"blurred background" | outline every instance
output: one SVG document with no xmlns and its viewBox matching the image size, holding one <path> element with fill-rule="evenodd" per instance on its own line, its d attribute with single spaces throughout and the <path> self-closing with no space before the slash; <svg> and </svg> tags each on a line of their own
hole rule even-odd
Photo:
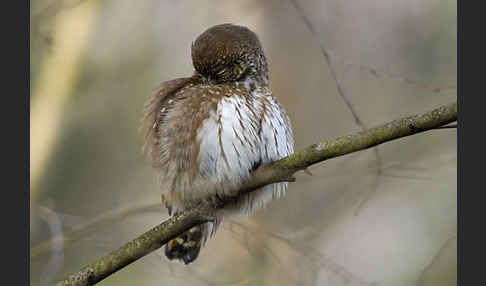
<svg viewBox="0 0 486 286">
<path fill-rule="evenodd" d="M 156 176 L 142 150 L 143 134 L 139 129 L 144 104 L 162 81 L 191 75 L 190 44 L 197 36 L 210 26 L 228 22 L 247 26 L 259 35 L 270 65 L 271 88 L 291 116 L 297 149 L 327 139 L 348 134 L 404 116 L 421 113 L 456 100 L 457 6 L 454 0 L 429 0 L 305 1 L 301 0 L 229 1 L 31 0 L 30 25 L 30 75 L 31 81 L 30 130 L 30 248 L 30 285 L 47 285 L 139 235 L 168 217 L 161 205 Z M 189 267 L 168 262 L 160 249 L 102 281 L 100 285 L 279 285 L 456 285 L 456 211 L 456 129 L 440 129 L 397 140 L 377 147 L 324 162 L 310 168 L 313 176 L 298 174 L 287 195 L 248 217 L 233 222 L 225 221 L 216 236 L 207 243 L 196 262 Z"/>
</svg>

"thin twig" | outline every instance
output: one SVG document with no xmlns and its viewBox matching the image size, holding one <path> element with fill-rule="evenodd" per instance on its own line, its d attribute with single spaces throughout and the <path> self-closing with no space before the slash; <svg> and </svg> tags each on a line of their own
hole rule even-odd
<svg viewBox="0 0 486 286">
<path fill-rule="evenodd" d="M 344 90 L 341 84 L 338 79 L 337 75 L 329 53 L 325 46 L 321 42 L 319 39 L 315 29 L 311 22 L 307 17 L 300 6 L 298 4 L 296 0 L 290 0 L 294 7 L 312 35 L 316 39 L 319 44 L 320 49 L 329 68 L 332 77 L 336 85 L 336 89 L 339 95 L 349 110 L 354 119 L 355 124 L 359 126 L 362 131 L 366 129 L 365 125 L 358 115 L 358 114 L 349 98 L 345 95 Z M 371 191 L 366 194 L 361 200 L 361 201 L 353 215 L 358 215 L 359 210 L 361 210 L 362 206 L 369 200 L 376 189 L 379 183 L 379 179 L 382 173 L 382 160 L 377 147 L 375 147 L 374 151 L 376 163 L 376 178 L 371 188 Z"/>
<path fill-rule="evenodd" d="M 57 241 L 62 241 L 62 247 L 64 248 L 74 241 L 92 230 L 117 220 L 123 219 L 123 218 L 135 213 L 146 212 L 160 210 L 163 205 L 159 202 L 143 202 L 114 209 L 104 213 L 86 222 L 74 227 L 68 232 L 58 234 L 53 236 L 47 240 L 38 244 L 30 249 L 30 259 L 34 259 L 45 254 L 50 252 L 54 247 L 58 249 Z"/>
<path fill-rule="evenodd" d="M 448 124 L 457 120 L 457 103 L 452 103 L 420 115 L 411 116 L 396 120 L 352 135 L 344 136 L 314 144 L 278 161 L 262 166 L 253 172 L 251 178 L 239 190 L 240 195 L 256 190 L 266 185 L 289 180 L 295 173 L 317 163 L 347 154 L 370 148 L 383 143 L 433 129 Z M 140 258 L 159 248 L 170 240 L 196 225 L 214 220 L 214 211 L 208 204 L 202 203 L 190 210 L 179 214 L 172 217 L 111 253 L 95 261 L 78 272 L 68 276 L 65 280 L 61 281 L 56 285 L 92 285 L 96 283 Z"/>
<path fill-rule="evenodd" d="M 457 236 L 453 235 L 445 241 L 445 243 L 441 245 L 441 246 L 437 252 L 432 258 L 430 262 L 424 269 L 420 274 L 417 280 L 417 281 L 416 285 L 420 286 L 426 284 L 427 273 L 431 270 L 434 265 L 438 263 L 440 258 L 444 255 L 444 253 L 449 246 L 450 248 L 452 243 L 457 243 Z"/>
<path fill-rule="evenodd" d="M 311 33 L 313 37 L 317 39 L 321 52 L 325 59 L 332 77 L 335 82 L 337 91 L 340 96 L 350 111 L 353 117 L 356 124 L 363 130 L 365 129 L 365 126 L 359 117 L 354 107 L 349 99 L 345 95 L 342 86 L 338 80 L 337 74 L 331 61 L 330 56 L 327 50 L 319 40 L 314 27 L 310 21 L 303 12 L 301 8 L 298 4 L 296 0 L 290 0 L 296 10 L 308 29 Z"/>
<path fill-rule="evenodd" d="M 403 84 L 435 93 L 439 93 L 445 91 L 456 91 L 458 86 L 449 85 L 445 85 L 435 86 L 422 82 L 405 77 L 398 74 L 392 73 L 379 69 L 375 67 L 351 62 L 345 57 L 338 55 L 331 50 L 323 47 L 321 42 L 320 44 L 321 50 L 325 57 L 329 59 L 328 62 L 332 58 L 341 62 L 343 66 L 348 67 L 354 67 L 359 70 L 363 70 L 375 78 L 385 78 L 397 81 Z M 318 39 L 318 36 L 314 27 L 311 22 L 298 4 L 296 0 L 290 0 L 291 3 L 297 11 L 305 24 L 312 34 Z"/>
</svg>

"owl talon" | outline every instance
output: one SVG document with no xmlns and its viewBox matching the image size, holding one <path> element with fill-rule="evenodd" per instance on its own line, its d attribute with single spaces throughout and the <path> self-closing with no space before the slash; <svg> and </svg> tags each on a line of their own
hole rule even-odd
<svg viewBox="0 0 486 286">
<path fill-rule="evenodd" d="M 179 236 L 169 241 L 166 245 L 165 249 L 165 253 L 166 257 L 170 260 L 174 260 L 182 262 L 186 265 L 192 263 L 198 256 L 202 244 L 203 234 L 205 226 L 200 225 L 192 228 Z"/>
</svg>

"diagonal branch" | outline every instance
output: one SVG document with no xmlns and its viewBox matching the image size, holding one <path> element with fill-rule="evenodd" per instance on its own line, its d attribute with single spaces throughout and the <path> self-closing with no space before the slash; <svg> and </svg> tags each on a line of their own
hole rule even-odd
<svg viewBox="0 0 486 286">
<path fill-rule="evenodd" d="M 386 142 L 440 127 L 457 120 L 457 103 L 455 102 L 419 115 L 411 116 L 396 120 L 350 135 L 344 136 L 314 144 L 278 161 L 263 166 L 254 171 L 251 178 L 240 190 L 240 195 L 247 193 L 269 184 L 291 180 L 297 171 L 303 170 L 311 165 L 330 159 L 373 147 Z M 93 285 L 110 275 L 142 257 L 159 248 L 173 238 L 194 226 L 213 220 L 214 212 L 207 203 L 202 203 L 192 209 L 172 217 L 116 250 L 105 256 L 98 259 L 78 272 L 70 275 L 65 280 L 61 281 L 56 285 Z"/>
</svg>

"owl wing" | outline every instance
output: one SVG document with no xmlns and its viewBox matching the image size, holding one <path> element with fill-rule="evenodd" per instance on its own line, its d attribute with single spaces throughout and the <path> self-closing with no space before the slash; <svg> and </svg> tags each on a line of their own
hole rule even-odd
<svg viewBox="0 0 486 286">
<path fill-rule="evenodd" d="M 170 166 L 167 166 L 168 157 L 167 152 L 168 147 L 163 138 L 167 132 L 163 132 L 172 130 L 164 130 L 166 125 L 168 112 L 173 108 L 178 97 L 178 93 L 186 87 L 191 85 L 197 81 L 194 77 L 189 77 L 187 78 L 181 78 L 163 82 L 157 92 L 149 100 L 145 105 L 143 123 L 146 127 L 145 140 L 143 150 L 147 152 L 151 161 L 153 167 L 160 170 L 166 170 L 163 172 L 159 172 L 160 177 L 159 179 L 163 180 L 162 176 L 167 173 Z M 172 205 L 163 192 L 162 195 L 162 201 L 168 209 L 170 216 L 172 212 Z"/>
<path fill-rule="evenodd" d="M 175 99 L 177 92 L 195 80 L 191 77 L 187 78 L 181 78 L 163 82 L 158 90 L 145 105 L 144 112 L 143 124 L 146 125 L 145 141 L 143 149 L 147 150 L 152 162 L 153 167 L 159 167 L 160 149 L 160 127 L 164 122 L 165 118 L 164 114 L 167 110 L 170 104 L 169 101 Z"/>
<path fill-rule="evenodd" d="M 199 147 L 197 136 L 202 123 L 215 111 L 218 101 L 224 94 L 216 95 L 214 90 L 208 86 L 203 84 L 196 78 L 183 78 L 163 83 L 160 89 L 146 105 L 145 120 L 147 127 L 145 147 L 148 151 L 154 168 L 158 171 L 160 188 L 162 192 L 162 198 L 166 205 L 171 205 L 178 209 L 182 208 L 186 202 L 200 195 L 199 188 L 194 188 L 195 180 L 201 175 L 198 161 Z"/>
</svg>

